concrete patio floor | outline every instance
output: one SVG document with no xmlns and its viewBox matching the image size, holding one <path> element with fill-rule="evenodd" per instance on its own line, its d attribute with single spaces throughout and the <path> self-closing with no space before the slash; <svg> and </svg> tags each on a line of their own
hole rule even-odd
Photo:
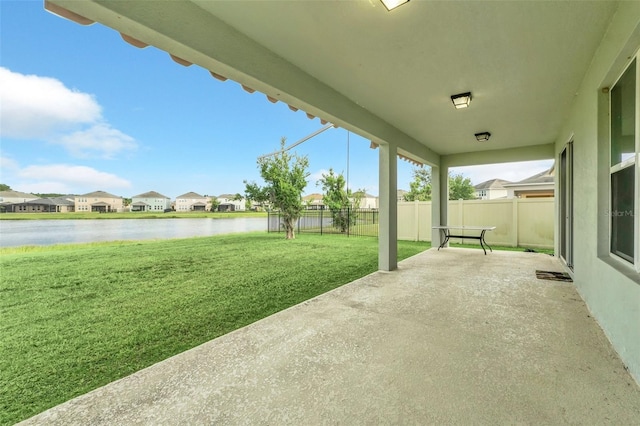
<svg viewBox="0 0 640 426">
<path fill-rule="evenodd" d="M 515 423 L 640 424 L 640 391 L 579 296 L 572 283 L 536 279 L 535 269 L 562 271 L 557 260 L 545 254 L 496 251 L 485 256 L 480 250 L 460 249 L 430 250 L 401 262 L 398 271 L 373 274 L 188 351 L 42 413 L 23 424 L 279 424 L 492 424 Z"/>
</svg>

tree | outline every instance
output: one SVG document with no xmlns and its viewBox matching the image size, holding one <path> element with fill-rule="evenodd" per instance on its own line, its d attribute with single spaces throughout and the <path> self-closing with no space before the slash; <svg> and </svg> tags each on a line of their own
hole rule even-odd
<svg viewBox="0 0 640 426">
<path fill-rule="evenodd" d="M 268 202 L 274 207 L 279 210 L 284 222 L 286 239 L 295 239 L 294 229 L 295 224 L 303 209 L 302 194 L 307 184 L 308 170 L 308 158 L 304 156 L 300 157 L 295 153 L 291 154 L 284 150 L 286 138 L 282 137 L 281 142 L 281 150 L 273 156 L 259 158 L 257 162 L 260 174 L 266 185 L 262 188 L 254 182 L 244 181 L 246 198 L 262 203 Z"/>
<path fill-rule="evenodd" d="M 349 192 L 349 197 L 351 201 L 351 205 L 353 209 L 358 209 L 360 208 L 362 199 L 366 197 L 366 192 L 364 189 L 360 189 L 352 193 L 350 189 Z"/>
<path fill-rule="evenodd" d="M 220 203 L 216 197 L 211 197 L 210 202 L 211 204 L 210 211 L 213 212 L 217 211 L 218 207 L 219 207 Z"/>
<path fill-rule="evenodd" d="M 338 228 L 343 234 L 347 229 L 355 224 L 357 218 L 356 213 L 351 209 L 355 206 L 359 206 L 363 191 L 354 193 L 349 190 L 345 190 L 346 181 L 342 174 L 337 174 L 330 168 L 328 174 L 322 174 L 322 178 L 318 180 L 318 184 L 322 184 L 323 194 L 323 204 L 328 207 L 332 215 L 333 225 Z"/>
<path fill-rule="evenodd" d="M 470 179 L 465 177 L 461 174 L 457 174 L 453 175 L 450 172 L 449 177 L 449 200 L 457 200 L 461 199 L 466 200 L 471 200 L 476 198 L 475 189 L 472 185 Z"/>
<path fill-rule="evenodd" d="M 245 187 L 245 198 L 248 202 L 257 204 L 263 207 L 268 207 L 269 201 L 269 192 L 266 187 L 261 187 L 254 182 L 247 182 L 246 180 L 244 181 Z"/>
<path fill-rule="evenodd" d="M 430 201 L 432 196 L 431 169 L 425 168 L 414 168 L 413 173 L 414 180 L 410 184 L 410 191 L 404 194 L 404 201 Z M 475 190 L 469 178 L 465 178 L 462 174 L 453 174 L 449 173 L 449 200 L 456 200 L 461 199 L 468 200 L 475 199 Z"/>
<path fill-rule="evenodd" d="M 412 182 L 410 182 L 410 189 L 404 196 L 405 201 L 427 201 L 431 200 L 431 195 L 432 191 L 431 184 L 431 168 L 414 168 L 412 173 L 414 178 Z"/>
<path fill-rule="evenodd" d="M 0 191 L 11 191 L 11 187 L 9 185 L 3 184 L 0 183 Z"/>
</svg>

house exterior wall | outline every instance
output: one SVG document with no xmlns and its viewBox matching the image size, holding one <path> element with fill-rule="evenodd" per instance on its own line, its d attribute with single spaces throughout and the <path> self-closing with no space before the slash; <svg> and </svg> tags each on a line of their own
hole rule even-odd
<svg viewBox="0 0 640 426">
<path fill-rule="evenodd" d="M 505 189 L 493 189 L 489 188 L 487 191 L 487 198 L 485 199 L 491 200 L 495 199 L 506 198 L 509 192 Z"/>
<path fill-rule="evenodd" d="M 32 204 L 31 204 L 20 203 L 13 206 L 13 212 L 16 213 L 40 213 L 45 212 L 47 211 L 45 206 Z"/>
<path fill-rule="evenodd" d="M 217 197 L 217 201 L 221 204 L 230 204 L 234 206 L 234 211 L 245 211 L 246 209 L 246 200 L 247 199 L 243 198 L 239 200 L 233 199 L 236 197 L 231 197 L 219 196 L 221 197 Z"/>
<path fill-rule="evenodd" d="M 109 205 L 111 211 L 123 212 L 124 206 L 123 199 L 120 197 L 110 198 L 112 197 L 99 197 L 82 195 L 75 197 L 75 212 L 92 212 L 92 204 L 103 202 Z"/>
<path fill-rule="evenodd" d="M 555 145 L 557 159 L 568 141 L 573 140 L 574 164 L 574 196 L 573 274 L 576 287 L 632 375 L 640 383 L 640 275 L 627 266 L 614 262 L 609 254 L 607 205 L 609 188 L 608 161 L 608 96 L 602 88 L 610 88 L 626 67 L 628 58 L 640 48 L 640 2 L 620 2 L 614 18 L 593 59 L 572 106 L 572 110 Z M 556 216 L 560 217 L 558 206 Z M 559 220 L 555 227 L 559 230 Z M 636 173 L 640 172 L 636 164 Z"/>
<path fill-rule="evenodd" d="M 485 240 L 491 245 L 514 246 L 538 248 L 554 248 L 554 198 L 549 198 L 537 199 L 463 200 L 448 201 L 448 223 L 452 225 L 473 226 L 497 226 L 494 231 L 487 232 Z M 405 240 L 431 241 L 431 202 L 399 202 L 398 207 L 398 239 Z M 464 240 L 464 244 L 477 244 L 477 240 Z M 455 243 L 460 243 L 460 239 L 451 239 Z"/>
<path fill-rule="evenodd" d="M 554 184 L 541 184 L 539 185 L 532 185 L 512 186 L 507 189 L 508 193 L 507 198 L 515 198 L 542 197 L 540 196 L 549 197 L 554 197 Z"/>
<path fill-rule="evenodd" d="M 157 212 L 161 212 L 165 210 L 171 208 L 171 200 L 168 198 L 147 198 L 133 197 L 131 204 L 134 204 L 140 202 L 147 204 L 147 211 Z"/>
<path fill-rule="evenodd" d="M 17 213 L 55 213 L 53 212 L 61 213 L 65 213 L 74 212 L 74 206 L 70 204 L 60 204 L 54 205 L 44 204 L 40 204 L 36 203 L 19 203 L 12 206 L 13 209 L 12 212 Z"/>
<path fill-rule="evenodd" d="M 41 205 L 21 204 L 16 204 L 13 208 L 13 212 L 16 213 L 41 213 L 45 211 Z"/>
<path fill-rule="evenodd" d="M 518 198 L 524 198 L 522 199 L 530 198 L 553 197 L 554 195 L 554 191 L 550 190 L 539 190 L 535 191 L 529 191 L 517 192 L 513 195 Z"/>
<path fill-rule="evenodd" d="M 211 202 L 210 198 L 206 197 L 199 198 L 176 198 L 176 211 L 183 212 L 193 211 L 194 204 L 198 203 L 202 203 L 206 204 L 206 211 L 209 211 L 211 207 Z"/>
<path fill-rule="evenodd" d="M 377 209 L 378 207 L 378 198 L 376 197 L 363 197 L 360 201 L 359 208 L 364 209 Z"/>
<path fill-rule="evenodd" d="M 322 194 L 316 194 L 311 194 L 303 197 L 302 201 L 306 208 L 312 210 L 317 210 L 324 209 L 323 198 Z"/>
</svg>

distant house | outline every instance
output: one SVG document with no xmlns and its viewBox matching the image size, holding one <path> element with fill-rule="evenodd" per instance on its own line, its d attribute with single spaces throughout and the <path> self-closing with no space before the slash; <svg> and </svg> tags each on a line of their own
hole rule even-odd
<svg viewBox="0 0 640 426">
<path fill-rule="evenodd" d="M 310 210 L 321 210 L 325 208 L 323 201 L 323 195 L 318 193 L 314 193 L 307 195 L 302 198 L 303 204 L 307 206 L 305 207 Z"/>
<path fill-rule="evenodd" d="M 508 190 L 508 198 L 529 198 L 550 197 L 554 197 L 554 171 L 555 167 L 550 168 L 550 169 L 527 178 L 518 182 L 510 183 L 502 185 Z"/>
<path fill-rule="evenodd" d="M 10 190 L 6 191 L 0 191 L 0 211 L 5 212 L 13 212 L 16 204 L 38 199 L 39 197 L 33 194 L 17 191 Z"/>
<path fill-rule="evenodd" d="M 227 211 L 246 211 L 246 201 L 243 197 L 239 199 L 235 198 L 238 196 L 235 194 L 221 194 L 216 198 L 219 203 L 218 210 L 222 212 Z"/>
<path fill-rule="evenodd" d="M 60 213 L 75 212 L 75 204 L 73 195 L 67 197 L 57 197 L 39 198 L 21 203 L 17 203 L 13 205 L 13 211 L 21 213 Z"/>
<path fill-rule="evenodd" d="M 405 195 L 407 192 L 406 190 L 398 189 L 397 192 L 397 201 L 400 202 L 404 202 L 405 200 Z"/>
<path fill-rule="evenodd" d="M 508 194 L 508 189 L 503 185 L 512 183 L 502 179 L 492 179 L 476 185 L 474 187 L 477 199 L 488 200 L 503 198 L 507 198 Z"/>
<path fill-rule="evenodd" d="M 378 209 L 378 197 L 372 195 L 365 192 L 360 191 L 355 193 L 355 195 L 361 196 L 359 206 L 355 206 L 355 208 L 366 209 Z"/>
<path fill-rule="evenodd" d="M 103 191 L 97 191 L 78 196 L 75 196 L 75 210 L 78 212 L 122 212 L 124 209 L 124 205 L 123 198 Z"/>
<path fill-rule="evenodd" d="M 176 198 L 175 208 L 177 212 L 204 211 L 209 211 L 211 206 L 211 202 L 209 197 L 203 196 L 194 192 L 188 192 Z"/>
<path fill-rule="evenodd" d="M 163 212 L 164 210 L 171 209 L 171 199 L 168 197 L 154 191 L 150 191 L 132 197 L 132 200 L 130 209 L 132 212 L 136 211 L 140 212 L 141 211 Z"/>
</svg>

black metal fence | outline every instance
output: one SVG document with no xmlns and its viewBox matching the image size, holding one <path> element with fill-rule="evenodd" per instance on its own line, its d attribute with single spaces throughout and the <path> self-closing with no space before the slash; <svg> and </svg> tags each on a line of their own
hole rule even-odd
<svg viewBox="0 0 640 426">
<path fill-rule="evenodd" d="M 296 224 L 295 231 L 299 233 L 340 234 L 348 236 L 369 236 L 378 237 L 379 213 L 377 209 L 346 209 L 333 212 L 327 209 L 322 210 L 307 210 L 303 211 Z M 279 212 L 268 212 L 268 232 L 284 232 L 284 222 Z"/>
</svg>

